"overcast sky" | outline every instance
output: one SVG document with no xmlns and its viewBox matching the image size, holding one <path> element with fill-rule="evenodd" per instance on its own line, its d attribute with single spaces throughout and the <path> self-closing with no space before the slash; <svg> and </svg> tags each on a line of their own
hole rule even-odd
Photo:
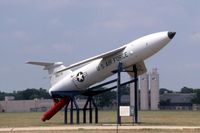
<svg viewBox="0 0 200 133">
<path fill-rule="evenodd" d="M 140 0 L 138 1 L 128 0 L 56 0 L 0 0 L 0 47 L 0 90 L 9 92 L 15 90 L 23 90 L 27 88 L 38 88 L 40 87 L 48 89 L 50 87 L 49 80 L 43 77 L 48 77 L 47 72 L 38 67 L 25 64 L 26 61 L 34 60 L 35 61 L 47 61 L 51 62 L 62 61 L 66 66 L 76 62 L 101 53 L 111 50 L 138 38 L 151 33 L 163 31 L 176 31 L 177 33 L 174 39 L 163 49 L 157 54 L 145 61 L 149 72 L 153 67 L 157 67 L 160 74 L 160 87 L 164 87 L 169 89 L 178 90 L 184 86 L 200 88 L 200 1 L 182 0 L 155 0 L 151 1 L 147 0 Z"/>
</svg>

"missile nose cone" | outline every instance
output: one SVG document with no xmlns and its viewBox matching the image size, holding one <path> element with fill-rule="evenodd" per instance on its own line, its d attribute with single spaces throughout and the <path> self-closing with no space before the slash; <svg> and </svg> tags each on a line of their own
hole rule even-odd
<svg viewBox="0 0 200 133">
<path fill-rule="evenodd" d="M 168 37 L 171 39 L 173 39 L 174 35 L 175 37 L 176 32 L 168 32 Z"/>
</svg>

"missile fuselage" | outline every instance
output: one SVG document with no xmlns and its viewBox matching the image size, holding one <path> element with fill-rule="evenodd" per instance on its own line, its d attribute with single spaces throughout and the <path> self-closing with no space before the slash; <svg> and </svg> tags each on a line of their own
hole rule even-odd
<svg viewBox="0 0 200 133">
<path fill-rule="evenodd" d="M 54 94 L 51 92 L 68 91 L 80 91 L 85 90 L 90 86 L 103 80 L 112 75 L 114 70 L 116 70 L 119 62 L 123 63 L 123 68 L 128 68 L 139 62 L 143 61 L 151 56 L 156 53 L 167 44 L 168 44 L 170 40 L 174 37 L 175 33 L 176 32 L 158 32 L 160 33 L 156 33 L 145 36 L 138 39 L 123 46 L 125 48 L 117 53 L 111 54 L 107 57 L 97 59 L 92 61 L 86 65 L 82 67 L 79 68 L 68 75 L 67 75 L 61 80 L 51 87 L 49 91 L 50 95 Z M 61 72 L 57 74 L 62 76 L 62 72 Z"/>
</svg>

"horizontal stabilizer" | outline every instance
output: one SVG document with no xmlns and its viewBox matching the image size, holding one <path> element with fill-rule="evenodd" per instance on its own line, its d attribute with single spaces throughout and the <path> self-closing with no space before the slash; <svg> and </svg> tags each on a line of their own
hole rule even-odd
<svg viewBox="0 0 200 133">
<path fill-rule="evenodd" d="M 56 68 L 58 68 L 59 66 L 60 68 L 59 70 L 53 71 L 55 72 L 59 71 L 65 68 L 67 68 L 63 66 L 63 64 L 63 62 L 58 62 L 52 63 L 48 62 L 44 62 L 30 61 L 31 62 L 27 62 L 27 64 L 37 65 L 45 67 L 44 68 L 44 70 L 48 70 Z M 61 66 L 63 67 L 61 67 L 60 66 Z"/>
<path fill-rule="evenodd" d="M 29 61 L 31 62 L 27 62 L 27 64 L 37 65 L 46 67 L 47 66 L 55 65 L 53 64 L 55 63 L 43 62 L 39 62 Z"/>
<path fill-rule="evenodd" d="M 61 74 L 58 74 L 57 72 L 62 70 L 66 68 L 63 64 L 63 62 L 56 62 L 54 63 L 46 62 L 30 61 L 31 62 L 27 62 L 27 64 L 38 65 L 38 66 L 42 66 L 44 67 L 43 69 L 48 71 L 49 75 L 50 75 L 51 85 L 53 85 L 60 81 L 61 79 L 65 78 L 65 76 L 73 72 L 69 69 Z"/>
</svg>

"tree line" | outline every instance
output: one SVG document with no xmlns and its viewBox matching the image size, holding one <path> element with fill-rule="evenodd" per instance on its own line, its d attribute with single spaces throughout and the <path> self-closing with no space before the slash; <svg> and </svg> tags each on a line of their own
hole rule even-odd
<svg viewBox="0 0 200 133">
<path fill-rule="evenodd" d="M 195 93 L 196 95 L 195 96 L 191 101 L 191 103 L 196 104 L 200 104 L 200 88 L 192 88 L 188 87 L 184 87 L 178 92 L 175 93 Z M 161 88 L 160 91 L 160 95 L 164 94 L 165 93 L 174 93 L 174 91 L 164 88 Z M 170 102 L 170 100 L 166 100 L 168 101 L 162 101 L 162 103 L 163 105 L 171 103 Z"/>
<path fill-rule="evenodd" d="M 14 91 L 9 93 L 0 91 L 0 101 L 3 101 L 5 98 L 5 96 L 14 96 L 15 98 L 15 100 L 32 100 L 36 98 L 39 99 L 43 98 L 46 99 L 51 99 L 51 97 L 46 89 L 41 88 L 37 89 L 33 88 L 28 88 L 28 89 L 20 91 Z M 95 103 L 96 101 L 97 106 L 102 108 L 105 107 L 109 107 L 115 104 L 114 102 L 116 99 L 116 91 L 112 90 L 110 91 L 108 91 L 95 96 L 94 97 Z M 129 85 L 125 86 L 122 86 L 121 90 L 122 95 L 128 95 L 129 93 Z M 85 98 L 87 97 L 81 96 L 78 97 L 82 99 Z M 105 88 L 100 88 L 103 89 L 107 89 Z"/>
<path fill-rule="evenodd" d="M 5 96 L 14 96 L 15 98 L 15 100 L 31 100 L 36 99 L 34 98 L 40 99 L 42 98 L 47 99 L 51 98 L 49 94 L 46 89 L 41 88 L 37 89 L 33 88 L 30 89 L 29 87 L 28 89 L 20 91 L 13 91 L 12 93 L 2 92 L 0 90 L 0 99 L 1 101 L 5 99 Z"/>
<path fill-rule="evenodd" d="M 15 100 L 32 100 L 36 98 L 39 99 L 43 98 L 46 99 L 51 99 L 51 97 L 46 89 L 41 88 L 37 89 L 33 88 L 28 88 L 28 89 L 20 91 L 14 91 L 11 93 L 1 92 L 0 90 L 0 101 L 4 100 L 5 98 L 5 96 L 14 96 L 15 98 Z M 107 107 L 111 106 L 115 104 L 114 102 L 116 99 L 116 91 L 113 90 L 103 93 L 93 97 L 96 102 L 97 106 L 102 107 L 100 108 Z M 196 89 L 187 87 L 182 87 L 184 88 L 181 88 L 180 92 L 175 92 L 178 93 L 196 93 L 196 95 L 192 100 L 191 102 L 194 104 L 200 104 L 200 89 Z M 122 95 L 129 95 L 130 91 L 130 86 L 128 85 L 124 86 L 122 86 L 121 91 Z M 173 93 L 174 91 L 165 88 L 161 88 L 160 91 L 160 95 L 164 94 L 165 93 Z M 168 102 L 170 101 L 165 101 Z M 163 103 L 166 104 L 168 103 Z"/>
</svg>

